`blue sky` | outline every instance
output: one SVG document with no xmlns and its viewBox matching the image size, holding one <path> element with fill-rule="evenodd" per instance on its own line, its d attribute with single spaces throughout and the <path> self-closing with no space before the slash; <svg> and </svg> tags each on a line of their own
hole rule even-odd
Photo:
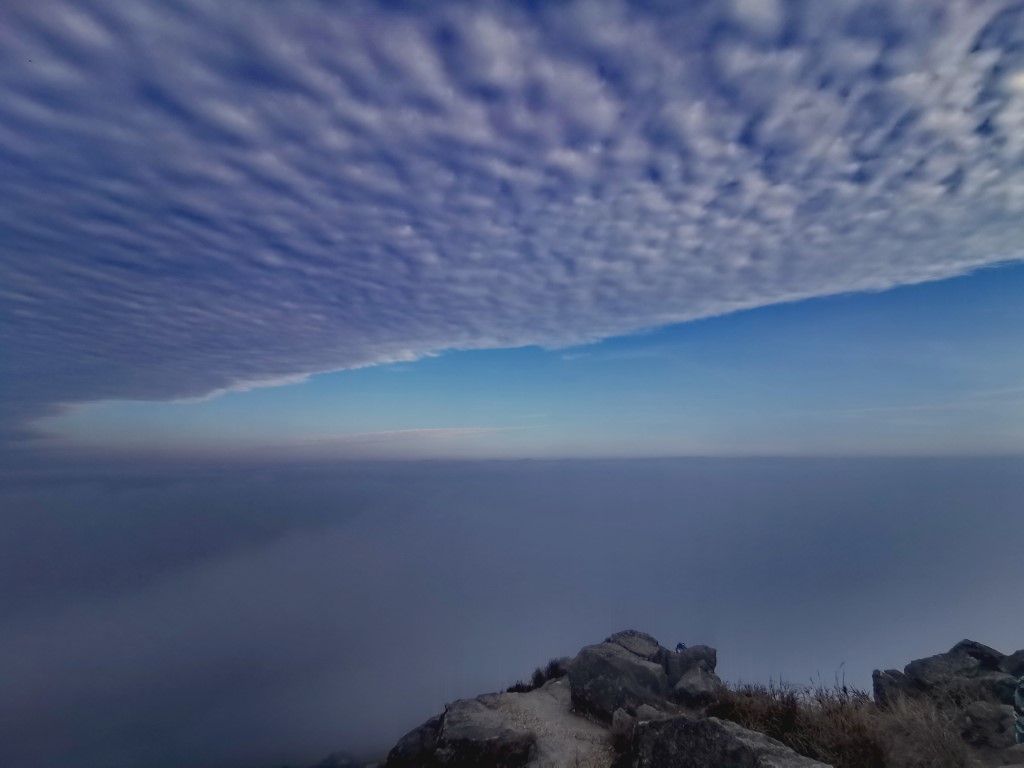
<svg viewBox="0 0 1024 768">
<path fill-rule="evenodd" d="M 77 408 L 47 425 L 77 444 L 150 450 L 156 445 L 173 454 L 208 453 L 214 456 L 378 457 L 423 458 L 698 455 L 762 455 L 983 454 L 1024 452 L 1024 354 L 1024 266 L 987 269 L 969 276 L 871 294 L 850 294 L 752 310 L 567 349 L 525 348 L 443 353 L 423 360 L 317 375 L 302 383 L 226 394 L 200 402 L 159 403 L 115 402 Z"/>
<path fill-rule="evenodd" d="M 976 271 L 1021 260 L 1024 226 L 1024 7 L 1004 2 L 755 2 L 484 4 L 140 3 L 53 1 L 3 4 L 0 26 L 0 439 L 9 450 L 65 448 L 207 454 L 266 452 L 347 456 L 519 456 L 779 453 L 1020 452 L 1020 267 Z"/>
</svg>

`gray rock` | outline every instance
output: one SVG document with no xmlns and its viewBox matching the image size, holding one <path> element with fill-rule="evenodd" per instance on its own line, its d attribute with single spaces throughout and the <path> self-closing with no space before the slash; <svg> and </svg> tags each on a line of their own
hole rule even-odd
<svg viewBox="0 0 1024 768">
<path fill-rule="evenodd" d="M 636 655 L 649 661 L 656 661 L 660 653 L 666 649 L 662 648 L 655 638 L 650 635 L 634 630 L 627 630 L 613 634 L 604 642 L 616 644 Z"/>
<path fill-rule="evenodd" d="M 1024 768 L 1024 744 L 1018 744 L 1001 751 L 1000 756 L 1000 765 L 1006 766 L 1006 768 Z"/>
<path fill-rule="evenodd" d="M 872 677 L 874 699 L 879 705 L 888 706 L 894 703 L 899 697 L 908 693 L 912 686 L 902 671 L 891 669 L 886 671 L 874 670 Z"/>
<path fill-rule="evenodd" d="M 1024 676 L 1024 650 L 1019 650 L 1014 653 L 1004 657 L 1000 665 L 1000 670 L 1015 677 L 1019 677 Z"/>
<path fill-rule="evenodd" d="M 717 650 L 704 644 L 690 647 L 678 652 L 666 651 L 659 659 L 666 671 L 670 686 L 674 687 L 685 673 L 699 664 L 703 664 L 707 670 L 714 672 L 717 665 Z"/>
<path fill-rule="evenodd" d="M 715 673 L 708 670 L 703 661 L 684 673 L 675 686 L 674 690 L 677 700 L 688 707 L 699 707 L 707 705 L 716 699 L 724 689 L 724 685 Z"/>
<path fill-rule="evenodd" d="M 388 757 L 386 768 L 467 768 L 471 766 L 530 766 L 536 768 L 579 764 L 598 767 L 609 766 L 614 756 L 613 741 L 608 729 L 573 712 L 568 679 L 562 678 L 549 681 L 539 688 L 523 693 L 490 694 L 471 700 L 461 700 L 447 707 L 444 714 L 429 721 L 400 740 Z"/>
<path fill-rule="evenodd" d="M 978 661 L 981 668 L 990 671 L 998 671 L 1001 663 L 1005 656 L 1000 652 L 976 641 L 966 639 L 954 645 L 949 654 L 964 654 Z"/>
<path fill-rule="evenodd" d="M 677 712 L 669 713 L 648 704 L 643 704 L 638 707 L 636 713 L 636 719 L 641 721 L 660 720 L 668 719 L 679 713 Z"/>
<path fill-rule="evenodd" d="M 637 718 L 629 714 L 624 709 L 620 708 L 613 713 L 611 728 L 611 733 L 614 740 L 617 744 L 628 744 L 632 738 L 634 728 L 636 724 Z"/>
<path fill-rule="evenodd" d="M 430 719 L 401 738 L 388 754 L 386 765 L 395 768 L 412 768 L 419 765 L 431 765 L 433 753 L 437 746 L 438 738 L 444 715 L 439 715 Z"/>
<path fill-rule="evenodd" d="M 460 700 L 448 707 L 443 715 L 432 719 L 400 740 L 388 756 L 386 764 L 389 768 L 402 768 L 443 766 L 457 768 L 484 765 L 506 768 L 518 768 L 529 763 L 536 741 L 536 735 L 527 729 L 514 727 L 493 707 L 498 696 L 486 696 L 476 699 Z"/>
<path fill-rule="evenodd" d="M 873 677 L 875 700 L 882 705 L 898 695 L 919 696 L 924 695 L 939 700 L 952 700 L 964 703 L 979 700 L 1011 705 L 1015 682 L 1013 676 L 1001 670 L 1006 658 L 997 651 L 974 641 L 965 640 L 957 644 L 949 652 L 909 662 L 902 673 L 895 670 L 875 671 Z"/>
<path fill-rule="evenodd" d="M 982 667 L 978 660 L 966 653 L 960 652 L 954 649 L 949 652 L 911 661 L 904 669 L 906 676 L 912 683 L 925 690 L 930 690 L 949 686 L 954 681 L 958 679 L 974 678 L 982 672 Z"/>
<path fill-rule="evenodd" d="M 610 640 L 597 645 L 585 647 L 568 665 L 568 676 L 574 706 L 610 724 L 615 710 L 621 708 L 632 715 L 641 704 L 659 705 L 667 699 L 669 692 L 668 678 L 662 666 L 628 649 L 614 637 Z M 640 650 L 646 652 L 646 648 L 641 645 Z"/>
<path fill-rule="evenodd" d="M 824 764 L 799 755 L 779 742 L 764 735 L 716 718 L 692 719 L 685 716 L 678 716 L 667 720 L 645 722 L 637 724 L 629 756 L 631 768 L 828 768 Z"/>
<path fill-rule="evenodd" d="M 961 728 L 961 734 L 965 742 L 974 747 L 1002 750 L 1011 747 L 1015 742 L 1013 707 L 981 701 L 975 701 L 968 705 L 964 713 L 964 721 Z"/>
</svg>

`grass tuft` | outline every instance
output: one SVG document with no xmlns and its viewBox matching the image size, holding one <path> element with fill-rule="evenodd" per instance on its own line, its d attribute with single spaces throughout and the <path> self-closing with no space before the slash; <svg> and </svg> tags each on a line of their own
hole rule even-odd
<svg viewBox="0 0 1024 768">
<path fill-rule="evenodd" d="M 532 674 L 529 683 L 518 681 L 507 689 L 506 692 L 515 693 L 521 693 L 531 691 L 541 687 L 550 680 L 565 676 L 568 673 L 560 659 L 551 659 L 543 668 L 537 667 Z"/>
<path fill-rule="evenodd" d="M 849 688 L 837 680 L 833 686 L 816 685 L 802 686 L 780 683 L 735 686 L 726 690 L 710 708 L 708 714 L 766 734 L 808 757 L 843 768 L 964 768 L 967 758 L 966 747 L 959 737 L 959 712 L 954 703 L 943 704 L 927 698 L 901 699 L 886 707 L 878 706 L 867 692 Z"/>
</svg>

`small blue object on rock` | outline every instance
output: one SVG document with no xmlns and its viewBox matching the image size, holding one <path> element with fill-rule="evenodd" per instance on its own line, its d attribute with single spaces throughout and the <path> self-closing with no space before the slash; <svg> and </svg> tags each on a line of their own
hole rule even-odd
<svg viewBox="0 0 1024 768">
<path fill-rule="evenodd" d="M 680 652 L 686 649 L 686 645 L 684 643 L 681 642 L 677 643 L 676 648 L 675 647 L 676 652 Z"/>
</svg>

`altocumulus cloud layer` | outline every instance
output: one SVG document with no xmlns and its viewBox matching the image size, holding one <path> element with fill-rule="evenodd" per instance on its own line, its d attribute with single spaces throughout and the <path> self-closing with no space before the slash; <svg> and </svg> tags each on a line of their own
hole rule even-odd
<svg viewBox="0 0 1024 768">
<path fill-rule="evenodd" d="M 0 7 L 0 170 L 2 421 L 11 430 L 54 403 L 113 398 L 176 398 L 455 348 L 537 344 L 557 346 L 771 302 L 939 278 L 1019 256 L 1024 232 L 1024 4 L 913 0 L 874 2 L 689 2 L 658 10 L 610 2 L 558 3 L 531 9 L 500 3 L 378 7 L 367 3 L 13 2 Z"/>
</svg>

